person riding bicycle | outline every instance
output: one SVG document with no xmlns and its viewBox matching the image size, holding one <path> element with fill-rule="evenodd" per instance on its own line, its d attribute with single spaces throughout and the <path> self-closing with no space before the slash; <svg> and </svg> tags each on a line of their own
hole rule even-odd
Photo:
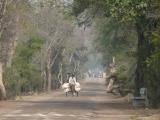
<svg viewBox="0 0 160 120">
<path fill-rule="evenodd" d="M 69 78 L 69 84 L 71 92 L 74 93 L 75 91 L 76 79 L 74 74 L 72 74 Z"/>
</svg>

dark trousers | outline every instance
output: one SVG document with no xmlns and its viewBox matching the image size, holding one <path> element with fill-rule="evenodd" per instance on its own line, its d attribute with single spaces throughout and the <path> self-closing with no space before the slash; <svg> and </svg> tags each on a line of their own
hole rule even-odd
<svg viewBox="0 0 160 120">
<path fill-rule="evenodd" d="M 70 85 L 70 89 L 73 94 L 75 91 L 75 85 L 71 84 Z"/>
</svg>

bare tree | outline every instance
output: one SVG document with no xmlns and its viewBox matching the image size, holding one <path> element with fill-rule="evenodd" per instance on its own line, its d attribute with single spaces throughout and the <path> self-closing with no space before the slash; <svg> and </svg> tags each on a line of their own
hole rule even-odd
<svg viewBox="0 0 160 120">
<path fill-rule="evenodd" d="M 12 60 L 15 51 L 17 40 L 18 42 L 20 31 L 21 29 L 19 28 L 20 22 L 20 14 L 19 14 L 21 10 L 17 8 L 21 5 L 21 1 L 19 0 L 1 0 L 0 3 L 0 61 L 1 69 L 0 74 L 1 78 L 0 80 L 2 81 L 3 79 L 2 73 L 4 72 L 4 68 L 9 67 L 11 66 Z M 5 87 L 2 82 L 0 82 L 0 88 L 1 92 L 3 92 L 2 94 L 5 98 L 6 94 Z M 12 11 L 6 8 L 11 6 L 13 7 Z"/>
<path fill-rule="evenodd" d="M 63 51 L 63 49 L 62 49 L 65 45 L 66 42 L 70 36 L 72 32 L 72 25 L 66 20 L 64 20 L 62 13 L 58 10 L 54 8 L 52 8 L 45 6 L 46 7 L 41 7 L 41 8 L 36 14 L 34 18 L 36 22 L 35 25 L 39 31 L 40 34 L 46 39 L 46 43 L 43 48 L 42 51 L 40 61 L 41 59 L 41 65 L 42 75 L 44 79 L 44 83 L 43 88 L 49 90 L 47 91 L 51 91 L 52 82 L 53 76 L 52 77 L 53 72 L 52 68 L 54 65 L 59 56 Z M 60 73 L 59 75 L 58 73 L 57 77 L 60 77 L 60 74 L 62 75 L 62 70 L 59 70 Z M 62 63 L 57 63 L 61 66 Z M 62 69 L 62 67 L 59 67 L 59 69 Z M 62 81 L 62 77 L 61 79 L 60 83 Z"/>
<path fill-rule="evenodd" d="M 4 30 L 3 21 L 4 23 L 3 19 L 4 21 L 4 16 L 6 11 L 7 1 L 8 0 L 4 0 L 0 1 L 0 39 L 1 41 L 2 34 Z M 2 61 L 0 61 L 0 90 L 2 94 L 2 98 L 5 98 L 6 96 L 6 92 L 5 87 L 3 83 L 3 75 L 2 77 L 3 72 L 2 65 Z M 0 53 L 2 52 L 1 50 Z"/>
<path fill-rule="evenodd" d="M 0 88 L 2 96 L 2 99 L 5 99 L 6 97 L 6 92 L 5 87 L 3 83 L 3 79 L 2 75 L 3 69 L 2 68 L 2 64 L 0 62 Z"/>
</svg>

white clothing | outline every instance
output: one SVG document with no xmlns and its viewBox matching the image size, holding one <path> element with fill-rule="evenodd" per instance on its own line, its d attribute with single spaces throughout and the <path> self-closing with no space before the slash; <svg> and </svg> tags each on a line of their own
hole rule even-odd
<svg viewBox="0 0 160 120">
<path fill-rule="evenodd" d="M 76 78 L 75 77 L 71 77 L 69 78 L 69 82 L 71 85 L 75 85 L 76 83 Z"/>
</svg>

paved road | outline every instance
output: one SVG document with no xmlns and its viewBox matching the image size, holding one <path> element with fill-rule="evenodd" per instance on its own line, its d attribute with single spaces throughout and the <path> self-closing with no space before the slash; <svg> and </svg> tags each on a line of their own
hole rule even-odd
<svg viewBox="0 0 160 120">
<path fill-rule="evenodd" d="M 62 90 L 53 92 L 52 94 L 48 95 L 38 96 L 34 98 L 30 99 L 29 98 L 24 100 L 18 101 L 12 101 L 10 102 L 12 106 L 3 110 L 2 106 L 0 109 L 0 120 L 76 120 L 127 120 L 131 120 L 132 117 L 139 114 L 140 113 L 135 113 L 135 110 L 129 105 L 123 101 L 119 99 L 115 99 L 115 97 L 106 94 L 105 89 L 104 83 L 102 82 L 98 82 L 98 80 L 94 80 L 94 82 L 89 81 L 87 82 L 83 82 L 82 85 L 82 90 L 80 93 L 79 97 L 74 96 L 73 98 L 71 95 L 67 97 L 66 98 Z"/>
</svg>

